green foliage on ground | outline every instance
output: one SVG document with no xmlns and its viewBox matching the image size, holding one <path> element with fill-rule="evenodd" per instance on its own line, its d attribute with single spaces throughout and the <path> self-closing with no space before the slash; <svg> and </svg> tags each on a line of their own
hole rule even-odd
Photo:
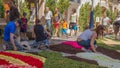
<svg viewBox="0 0 120 68">
<path fill-rule="evenodd" d="M 57 52 L 53 52 L 43 51 L 39 53 L 40 55 L 41 56 L 46 57 L 46 62 L 45 60 L 44 68 L 102 68 L 104 67 L 95 66 L 97 65 L 89 64 L 84 62 L 80 62 L 66 58 L 62 57 L 63 56 L 59 53 Z"/>
<path fill-rule="evenodd" d="M 80 12 L 79 23 L 81 27 L 80 28 L 81 31 L 83 31 L 86 27 L 87 26 L 89 25 L 89 21 L 90 13 L 90 7 L 89 3 L 85 3 L 84 6 L 83 4 L 80 10 Z"/>
<path fill-rule="evenodd" d="M 0 0 L 0 18 L 4 18 L 4 12 L 5 12 L 3 4 L 3 0 Z"/>
<path fill-rule="evenodd" d="M 69 0 L 58 0 L 60 1 L 54 0 L 47 0 L 46 5 L 46 6 L 50 8 L 50 10 L 54 13 L 56 7 L 59 8 L 60 13 L 62 14 L 66 8 L 67 9 L 69 6 Z"/>
</svg>

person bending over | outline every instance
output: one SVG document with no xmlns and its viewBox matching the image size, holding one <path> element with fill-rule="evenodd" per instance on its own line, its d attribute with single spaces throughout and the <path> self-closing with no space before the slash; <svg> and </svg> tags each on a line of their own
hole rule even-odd
<svg viewBox="0 0 120 68">
<path fill-rule="evenodd" d="M 84 48 L 89 50 L 91 48 L 93 52 L 97 52 L 96 49 L 96 39 L 100 36 L 101 36 L 104 30 L 104 26 L 100 25 L 95 29 L 93 30 L 87 29 L 81 34 L 80 35 L 79 37 L 78 35 L 77 42 L 78 44 L 84 47 Z"/>
<path fill-rule="evenodd" d="M 16 21 L 12 21 L 8 22 L 4 29 L 4 40 L 6 47 L 7 50 L 16 50 L 14 51 L 19 50 L 23 50 L 23 49 L 20 44 L 16 39 L 16 37 L 15 32 L 17 28 L 21 25 L 22 21 L 20 20 L 14 20 Z"/>
</svg>

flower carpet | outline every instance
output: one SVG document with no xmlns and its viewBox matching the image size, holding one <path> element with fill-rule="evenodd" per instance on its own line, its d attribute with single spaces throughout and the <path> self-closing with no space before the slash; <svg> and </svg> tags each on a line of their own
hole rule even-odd
<svg viewBox="0 0 120 68">
<path fill-rule="evenodd" d="M 43 63 L 45 62 L 45 58 L 40 56 L 33 55 L 28 53 L 19 52 L 15 51 L 8 51 L 4 52 L 0 52 L 0 68 L 43 68 Z"/>
<path fill-rule="evenodd" d="M 97 54 L 87 53 L 80 49 L 78 49 L 72 46 L 63 44 L 56 44 L 58 45 L 54 45 L 50 46 L 50 49 L 54 51 L 62 52 L 63 57 L 65 54 L 65 57 L 75 60 L 82 62 L 86 62 L 90 64 L 93 64 L 106 67 L 115 68 L 119 68 L 120 64 L 120 53 L 116 51 L 111 49 L 107 49 L 100 46 L 97 47 L 97 51 L 101 53 L 99 54 L 100 53 Z M 89 57 L 90 58 L 85 58 L 85 57 Z M 83 56 L 84 54 L 84 57 L 81 57 Z M 81 55 L 82 52 L 82 56 Z M 90 56 L 91 54 L 91 58 Z M 67 55 L 69 56 L 66 56 Z"/>
</svg>

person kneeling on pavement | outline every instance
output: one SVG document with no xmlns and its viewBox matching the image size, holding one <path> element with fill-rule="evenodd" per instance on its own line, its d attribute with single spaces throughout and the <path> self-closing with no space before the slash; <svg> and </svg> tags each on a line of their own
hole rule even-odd
<svg viewBox="0 0 120 68">
<path fill-rule="evenodd" d="M 16 37 L 15 33 L 16 29 L 21 26 L 22 22 L 21 20 L 16 20 L 8 22 L 4 29 L 4 41 L 6 46 L 6 50 L 12 50 L 16 51 L 19 50 L 20 51 L 24 49 L 20 46 L 22 45 L 16 40 L 17 35 Z"/>
<path fill-rule="evenodd" d="M 45 29 L 44 28 L 42 24 L 39 19 L 36 19 L 35 24 L 33 30 L 33 31 L 35 35 L 35 42 L 33 44 L 34 49 L 35 48 L 39 48 L 39 46 L 43 44 L 44 45 L 46 45 L 44 46 L 48 48 L 49 46 L 48 36 L 51 36 L 50 32 L 49 32 Z"/>
</svg>

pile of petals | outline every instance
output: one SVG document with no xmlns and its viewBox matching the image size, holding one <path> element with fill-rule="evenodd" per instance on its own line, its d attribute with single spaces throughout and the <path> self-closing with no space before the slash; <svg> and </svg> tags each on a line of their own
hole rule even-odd
<svg viewBox="0 0 120 68">
<path fill-rule="evenodd" d="M 45 62 L 45 58 L 43 57 L 38 56 L 27 53 L 12 51 L 8 51 L 10 52 L 0 52 L 0 68 L 43 68 L 43 63 Z"/>
</svg>

